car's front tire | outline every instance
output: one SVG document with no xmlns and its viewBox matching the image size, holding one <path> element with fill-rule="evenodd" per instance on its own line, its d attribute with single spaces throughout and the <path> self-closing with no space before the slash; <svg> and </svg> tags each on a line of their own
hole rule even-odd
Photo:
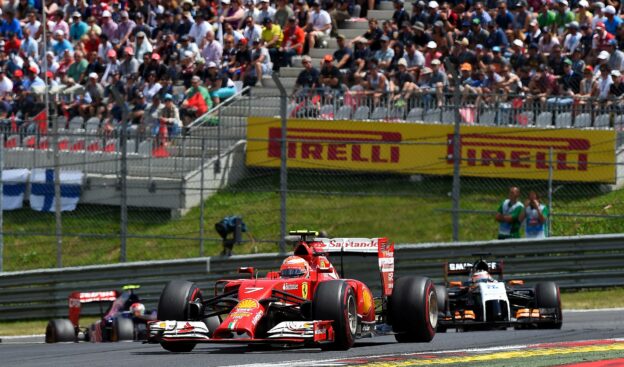
<svg viewBox="0 0 624 367">
<path fill-rule="evenodd" d="M 397 342 L 429 342 L 435 336 L 438 318 L 438 303 L 434 284 L 429 278 L 413 276 L 398 278 L 395 282 L 394 287 L 389 306 L 390 317 Z"/>
<path fill-rule="evenodd" d="M 313 316 L 314 320 L 332 320 L 335 339 L 332 344 L 322 345 L 322 349 L 333 350 L 346 350 L 353 346 L 357 330 L 357 302 L 354 290 L 347 282 L 340 280 L 333 280 L 320 283 L 317 287 L 314 295 L 313 304 Z"/>
<path fill-rule="evenodd" d="M 202 298 L 201 289 L 194 283 L 183 280 L 173 280 L 168 283 L 163 290 L 160 297 L 157 312 L 157 316 L 159 320 L 169 320 L 182 321 L 189 320 L 190 316 L 190 302 L 201 302 Z M 161 342 L 161 346 L 165 349 L 172 352 L 191 352 L 197 343 L 181 343 Z"/>
<path fill-rule="evenodd" d="M 74 326 L 69 319 L 54 319 L 49 321 L 46 328 L 45 337 L 45 342 L 48 343 L 67 342 L 71 342 L 76 341 L 76 330 Z"/>
<path fill-rule="evenodd" d="M 537 325 L 541 329 L 561 329 L 562 325 L 562 312 L 560 294 L 559 288 L 557 286 L 555 282 L 541 282 L 536 284 L 535 289 L 535 297 L 536 307 L 540 309 L 554 309 L 553 317 L 553 321 L 541 322 Z"/>
</svg>

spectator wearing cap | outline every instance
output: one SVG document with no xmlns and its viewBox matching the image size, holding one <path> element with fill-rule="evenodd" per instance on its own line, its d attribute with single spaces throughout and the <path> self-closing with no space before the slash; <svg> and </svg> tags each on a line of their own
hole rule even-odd
<svg viewBox="0 0 624 367">
<path fill-rule="evenodd" d="M 405 8 L 404 7 L 404 0 L 394 0 L 394 11 L 392 16 L 392 20 L 393 20 L 395 24 L 401 25 L 404 22 L 409 22 L 410 17 Z"/>
<path fill-rule="evenodd" d="M 294 12 L 288 4 L 288 1 L 284 0 L 277 0 L 277 7 L 276 11 L 274 15 L 274 22 L 278 25 L 283 29 L 285 28 L 290 17 L 294 16 Z"/>
<path fill-rule="evenodd" d="M 563 66 L 564 70 L 563 74 L 559 80 L 560 86 L 560 94 L 567 96 L 571 98 L 580 93 L 580 86 L 583 76 L 577 72 L 573 68 L 573 61 L 567 57 L 564 61 Z M 568 102 L 572 104 L 572 101 Z"/>
<path fill-rule="evenodd" d="M 251 62 L 251 52 L 248 46 L 248 40 L 244 37 L 239 43 L 237 52 L 234 58 L 228 66 L 228 73 L 233 81 L 237 81 L 241 80 L 243 72 L 248 66 Z"/>
<path fill-rule="evenodd" d="M 591 97 L 594 90 L 594 85 L 595 83 L 593 70 L 592 66 L 588 65 L 583 69 L 583 79 L 581 80 L 580 87 L 579 98 L 580 96 L 580 104 L 584 104 L 587 103 L 587 99 Z"/>
<path fill-rule="evenodd" d="M 89 27 L 81 18 L 81 12 L 75 11 L 72 15 L 72 24 L 69 30 L 69 39 L 73 42 L 77 42 L 82 39 L 83 36 L 86 35 Z"/>
<path fill-rule="evenodd" d="M 102 14 L 101 25 L 102 30 L 102 34 L 105 34 L 108 38 L 110 40 L 114 39 L 116 35 L 117 25 L 113 20 L 111 16 L 111 14 L 108 10 L 104 10 Z"/>
<path fill-rule="evenodd" d="M 67 70 L 67 76 L 80 83 L 81 82 L 86 79 L 85 73 L 87 70 L 88 65 L 88 61 L 84 57 L 83 51 L 75 51 L 73 62 L 69 66 Z"/>
<path fill-rule="evenodd" d="M 571 55 L 580 45 L 582 35 L 579 31 L 579 24 L 577 21 L 573 21 L 568 23 L 567 27 L 568 31 L 564 38 L 563 44 L 564 52 Z"/>
<path fill-rule="evenodd" d="M 137 73 L 139 68 L 139 62 L 134 57 L 134 52 L 133 48 L 128 46 L 124 48 L 123 53 L 123 61 L 120 63 L 119 70 L 123 80 L 125 80 L 129 75 Z"/>
<path fill-rule="evenodd" d="M 21 45 L 21 41 L 17 36 L 15 33 L 10 33 L 5 41 L 4 50 L 7 54 L 16 54 L 19 52 Z"/>
<path fill-rule="evenodd" d="M 477 18 L 473 18 L 471 22 L 471 29 L 467 36 L 470 43 L 470 45 L 485 44 L 485 43 L 489 36 L 489 32 L 481 27 L 481 20 Z"/>
<path fill-rule="evenodd" d="M 205 61 L 206 65 L 210 62 L 220 63 L 223 51 L 223 47 L 222 47 L 221 43 L 215 40 L 215 36 L 213 31 L 209 30 L 206 35 L 204 46 L 202 50 L 201 55 Z"/>
<path fill-rule="evenodd" d="M 511 54 L 509 57 L 509 63 L 514 70 L 518 70 L 526 65 L 527 65 L 528 61 L 526 56 L 525 51 L 524 45 L 522 41 L 518 39 L 513 41 L 511 48 Z"/>
<path fill-rule="evenodd" d="M 613 82 L 610 87 L 609 94 L 609 101 L 607 105 L 611 105 L 615 106 L 619 109 L 621 109 L 620 101 L 617 100 L 624 95 L 624 84 L 622 81 L 622 73 L 618 70 L 611 70 L 611 77 Z"/>
<path fill-rule="evenodd" d="M 64 51 L 69 51 L 73 52 L 74 49 L 71 43 L 65 37 L 65 33 L 61 30 L 57 30 L 54 34 L 54 40 L 57 42 L 53 44 L 52 49 L 56 57 L 60 57 L 66 52 Z"/>
<path fill-rule="evenodd" d="M 87 20 L 88 30 L 87 32 L 89 33 L 93 32 L 94 33 L 98 36 L 102 34 L 102 30 L 98 23 L 96 18 L 94 16 L 90 16 Z"/>
<path fill-rule="evenodd" d="M 391 79 L 390 89 L 394 94 L 392 100 L 395 101 L 395 107 L 405 107 L 405 101 L 410 99 L 417 89 L 413 75 L 407 70 L 407 62 L 403 57 L 397 61 L 397 68 Z"/>
<path fill-rule="evenodd" d="M 274 22 L 271 18 L 268 17 L 263 20 L 263 26 L 261 36 L 262 41 L 264 42 L 264 46 L 268 49 L 271 59 L 276 61 L 275 63 L 278 70 L 279 70 L 279 50 L 283 41 L 284 35 L 280 26 Z"/>
<path fill-rule="evenodd" d="M 321 8 L 320 4 L 320 0 L 312 0 L 312 10 L 309 14 L 307 26 L 306 26 L 308 45 L 309 49 L 313 49 L 318 42 L 324 42 L 329 35 L 332 29 L 332 23 L 331 18 L 328 12 Z"/>
<path fill-rule="evenodd" d="M 603 22 L 597 22 L 595 29 L 595 33 L 593 37 L 592 48 L 593 53 L 596 55 L 600 52 L 609 49 L 609 42 L 615 38 L 614 36 L 606 31 L 605 26 Z"/>
<path fill-rule="evenodd" d="M 624 68 L 624 52 L 618 49 L 617 44 L 616 39 L 609 41 L 607 50 L 610 55 L 608 61 L 608 65 L 611 70 L 615 70 L 622 71 Z"/>
<path fill-rule="evenodd" d="M 150 55 L 153 51 L 153 47 L 147 37 L 145 33 L 139 32 L 136 37 L 136 43 L 134 48 L 135 52 L 135 56 L 138 62 L 142 63 L 144 59 L 144 55 Z"/>
<path fill-rule="evenodd" d="M 528 4 L 526 0 L 520 0 L 515 3 L 515 7 L 512 8 L 513 12 L 514 20 L 512 25 L 513 29 L 523 32 L 527 31 L 529 28 L 529 24 L 531 20 L 533 15 L 528 9 Z"/>
<path fill-rule="evenodd" d="M 598 76 L 596 77 L 596 81 L 594 85 L 594 89 L 591 96 L 597 97 L 600 102 L 605 102 L 609 98 L 609 94 L 611 86 L 613 82 L 611 75 L 611 70 L 605 65 L 601 65 L 598 71 Z"/>
<path fill-rule="evenodd" d="M 580 24 L 586 24 L 590 25 L 593 24 L 593 15 L 589 9 L 590 7 L 589 2 L 586 0 L 580 0 L 576 5 L 576 19 L 579 23 Z"/>
<path fill-rule="evenodd" d="M 192 37 L 200 48 L 205 39 L 206 35 L 211 28 L 211 26 L 206 19 L 204 13 L 198 12 L 195 17 L 195 23 L 191 27 L 189 32 L 189 36 Z"/>
<path fill-rule="evenodd" d="M 151 102 L 147 103 L 143 94 L 139 90 L 136 94 L 133 99 L 134 100 L 133 107 L 131 114 L 131 119 L 132 125 L 131 130 L 137 130 L 138 133 L 143 134 L 147 132 L 153 135 L 157 135 L 160 124 L 159 118 L 161 109 L 163 108 L 163 104 L 159 95 L 154 96 Z"/>
<path fill-rule="evenodd" d="M 393 49 L 389 47 L 390 40 L 388 36 L 383 35 L 380 39 L 381 48 L 373 54 L 373 58 L 377 60 L 377 65 L 381 70 L 385 70 L 389 69 L 391 63 L 394 57 L 395 53 Z"/>
<path fill-rule="evenodd" d="M 369 62 L 368 73 L 364 82 L 363 85 L 365 93 L 371 100 L 372 105 L 379 106 L 382 100 L 388 97 L 388 93 L 390 90 L 390 83 L 385 74 L 381 72 L 378 66 L 377 60 L 373 59 Z"/>
<path fill-rule="evenodd" d="M 169 68 L 162 61 L 160 54 L 156 52 L 153 52 L 150 57 L 150 59 L 146 66 L 143 70 L 143 74 L 144 78 L 148 76 L 151 72 L 155 72 L 158 80 L 162 79 L 169 72 Z M 150 98 L 146 96 L 149 99 Z"/>
<path fill-rule="evenodd" d="M 152 30 L 150 26 L 145 23 L 143 15 L 141 12 L 137 12 L 134 14 L 134 18 L 135 26 L 131 32 L 131 33 L 136 39 L 136 35 L 140 32 L 144 32 L 146 34 L 151 34 Z M 186 34 L 190 34 L 190 30 L 186 32 Z M 192 28 L 192 24 L 196 24 L 192 22 L 191 26 Z"/>
<path fill-rule="evenodd" d="M 331 90 L 335 92 L 342 90 L 342 75 L 340 71 L 334 63 L 334 59 L 332 55 L 326 55 L 324 56 L 320 72 L 319 82 L 321 87 L 327 90 Z"/>
<path fill-rule="evenodd" d="M 273 19 L 274 16 L 276 11 L 270 4 L 270 0 L 259 0 L 259 2 L 258 7 L 259 5 L 258 17 L 255 19 L 257 23 L 262 23 L 264 19 L 268 17 L 269 18 Z"/>
<path fill-rule="evenodd" d="M 293 56 L 302 54 L 305 41 L 305 33 L 301 27 L 297 24 L 297 19 L 294 15 L 289 18 L 286 26 L 284 30 L 284 34 L 282 46 L 280 47 L 279 52 L 281 59 L 279 60 L 280 66 L 292 66 L 291 60 Z"/>
<path fill-rule="evenodd" d="M 107 87 L 110 83 L 110 79 L 112 75 L 120 70 L 120 63 L 117 57 L 117 52 L 112 48 L 107 54 L 108 58 L 108 62 L 106 63 L 104 72 L 101 78 L 101 82 L 104 87 Z"/>
<path fill-rule="evenodd" d="M 296 97 L 303 97 L 308 96 L 314 93 L 320 84 L 319 78 L 320 76 L 319 70 L 312 65 L 312 61 L 309 56 L 305 55 L 302 59 L 302 63 L 304 68 L 299 74 L 296 80 L 295 85 L 293 89 L 292 95 Z"/>
<path fill-rule="evenodd" d="M 447 54 L 450 50 L 452 46 L 452 40 L 448 33 L 446 32 L 445 27 L 445 23 L 440 20 L 435 22 L 431 31 L 431 36 L 432 40 L 436 42 L 439 51 L 444 54 Z"/>
<path fill-rule="evenodd" d="M 245 15 L 245 11 L 240 5 L 239 0 L 230 1 L 230 6 L 225 10 L 223 15 L 218 19 L 222 23 L 226 23 L 231 24 L 234 28 L 238 29 L 241 21 Z"/>
<path fill-rule="evenodd" d="M 243 81 L 244 86 L 254 86 L 259 81 L 261 81 L 264 75 L 270 75 L 273 68 L 273 64 L 268 49 L 264 47 L 263 40 L 254 41 L 251 53 L 251 61 L 248 68 L 246 69 Z"/>
<path fill-rule="evenodd" d="M 423 29 L 424 27 L 424 21 L 425 21 L 427 17 L 427 13 L 424 11 L 426 7 L 426 3 L 422 0 L 414 0 L 412 3 L 412 11 L 410 19 L 410 23 L 415 26 L 417 22 L 421 22 Z"/>
<path fill-rule="evenodd" d="M 336 62 L 336 66 L 339 70 L 350 71 L 353 65 L 353 50 L 347 46 L 345 35 L 340 34 L 336 37 L 337 43 L 337 50 L 333 52 L 333 57 Z"/>
<path fill-rule="evenodd" d="M 555 11 L 555 20 L 554 25 L 559 29 L 563 29 L 571 22 L 575 20 L 575 14 L 569 9 L 568 4 L 568 0 L 556 0 Z"/>
<path fill-rule="evenodd" d="M 506 33 L 500 28 L 496 22 L 490 22 L 488 25 L 488 30 L 489 34 L 484 44 L 488 48 L 492 48 L 496 46 L 500 47 L 501 49 L 505 49 L 508 47 L 509 43 Z"/>
<path fill-rule="evenodd" d="M 503 30 L 512 29 L 514 22 L 514 17 L 512 13 L 507 9 L 507 4 L 504 0 L 498 2 L 496 15 L 494 20 L 498 27 Z"/>
<path fill-rule="evenodd" d="M 252 42 L 261 38 L 262 32 L 262 27 L 257 24 L 252 16 L 247 16 L 245 19 L 245 24 L 243 30 L 243 37 L 247 39 L 248 42 Z"/>
<path fill-rule="evenodd" d="M 473 25 L 475 24 L 474 19 L 478 19 L 479 22 L 477 24 L 484 26 L 488 24 L 492 21 L 492 19 L 490 15 L 487 11 L 484 10 L 484 6 L 482 2 L 479 1 L 474 4 L 474 12 L 471 19 Z"/>
<path fill-rule="evenodd" d="M 430 41 L 426 46 L 425 53 L 424 51 L 425 62 L 424 66 L 431 67 L 432 60 L 441 59 L 442 55 L 442 53 L 438 51 L 437 50 L 437 43 L 434 41 Z"/>
<path fill-rule="evenodd" d="M 211 62 L 207 64 L 208 71 L 206 77 L 206 84 L 212 100 L 214 104 L 218 104 L 223 101 L 233 96 L 236 92 L 235 86 L 226 73 L 219 69 L 217 64 Z"/>
<path fill-rule="evenodd" d="M 603 13 L 603 9 L 605 8 L 605 4 L 603 2 L 599 1 L 597 2 L 593 2 L 592 5 L 593 13 L 593 17 L 591 25 L 591 29 L 594 30 L 596 29 L 596 25 L 600 22 L 605 23 L 603 22 L 607 19 L 606 18 Z"/>
<path fill-rule="evenodd" d="M 616 8 L 612 5 L 607 5 L 603 10 L 604 15 L 606 19 L 604 20 L 605 30 L 614 36 L 616 34 L 617 30 L 624 21 L 618 16 L 616 16 Z"/>
<path fill-rule="evenodd" d="M 466 103 L 468 99 L 477 96 L 481 91 L 480 87 L 482 81 L 473 79 L 472 76 L 473 66 L 469 63 L 464 63 L 459 66 L 460 73 L 459 82 L 459 89 L 461 93 L 462 97 L 461 102 L 462 105 Z"/>
<path fill-rule="evenodd" d="M 407 65 L 407 71 L 411 73 L 417 72 L 420 68 L 424 67 L 425 62 L 425 58 L 423 53 L 419 50 L 418 50 L 413 42 L 408 42 L 405 47 L 405 52 L 403 57 L 406 61 Z"/>
<path fill-rule="evenodd" d="M 469 47 L 469 41 L 466 37 L 455 41 L 455 44 L 451 51 L 450 55 L 450 60 L 457 66 L 461 65 L 465 63 L 474 64 L 476 61 L 475 53 Z"/>
<path fill-rule="evenodd" d="M 132 20 L 129 19 L 129 15 L 127 11 L 124 10 L 119 13 L 121 19 L 119 23 L 115 32 L 115 39 L 118 39 L 121 45 L 125 45 L 137 24 Z"/>
<path fill-rule="evenodd" d="M 181 131 L 182 125 L 178 108 L 173 101 L 173 96 L 170 94 L 165 94 L 163 98 L 164 102 L 163 107 L 159 111 L 159 115 L 158 115 L 160 123 L 166 126 L 169 137 L 173 137 L 179 135 Z M 155 135 L 159 134 L 157 132 Z"/>
<path fill-rule="evenodd" d="M 439 9 L 439 5 L 437 1 L 435 0 L 430 0 L 432 1 L 428 1 L 425 12 L 425 16 L 423 22 L 426 26 L 432 26 L 436 21 L 440 20 Z"/>
</svg>

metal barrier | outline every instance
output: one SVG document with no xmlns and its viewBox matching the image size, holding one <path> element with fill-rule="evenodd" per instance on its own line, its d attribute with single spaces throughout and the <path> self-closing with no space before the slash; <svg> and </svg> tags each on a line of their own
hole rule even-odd
<svg viewBox="0 0 624 367">
<path fill-rule="evenodd" d="M 207 294 L 212 294 L 211 284 L 217 279 L 239 277 L 236 271 L 239 266 L 254 266 L 261 274 L 278 268 L 285 255 L 278 254 L 237 255 L 230 258 L 200 258 L 52 269 L 6 273 L 0 274 L 0 320 L 65 317 L 67 313 L 67 296 L 72 291 L 119 289 L 125 283 L 141 284 L 141 289 L 137 291 L 148 307 L 156 307 L 159 295 L 165 284 L 172 279 L 186 279 L 197 282 Z M 602 235 L 595 236 L 550 238 L 542 240 L 522 240 L 402 245 L 397 245 L 396 262 L 397 277 L 409 274 L 425 275 L 441 282 L 444 262 L 458 259 L 471 260 L 475 252 L 490 252 L 492 259 L 503 259 L 505 279 L 524 279 L 529 283 L 545 280 L 555 280 L 563 289 L 572 289 L 617 286 L 624 284 L 624 235 Z M 376 270 L 376 259 L 364 260 L 360 256 L 344 258 L 345 276 L 362 280 L 371 286 L 374 291 L 378 290 L 379 276 Z M 83 314 L 98 314 L 97 306 L 87 305 Z M 333 259 L 338 269 L 340 262 Z"/>
</svg>

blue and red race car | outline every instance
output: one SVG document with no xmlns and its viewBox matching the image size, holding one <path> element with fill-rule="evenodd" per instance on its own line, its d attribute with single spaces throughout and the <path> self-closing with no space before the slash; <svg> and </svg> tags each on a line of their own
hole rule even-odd
<svg viewBox="0 0 624 367">
<path fill-rule="evenodd" d="M 45 339 L 46 343 L 71 342 L 82 340 L 98 342 L 133 340 L 145 340 L 147 336 L 147 322 L 156 319 L 156 310 L 147 313 L 139 297 L 134 291 L 140 287 L 137 285 L 128 285 L 123 287 L 123 292 L 114 291 L 73 292 L 68 296 L 69 319 L 56 319 L 50 320 L 46 328 Z M 82 305 L 86 303 L 96 303 L 100 305 L 101 318 L 88 327 L 82 327 L 79 323 Z"/>
<path fill-rule="evenodd" d="M 295 231 L 290 234 L 296 237 L 294 255 L 287 258 L 278 272 L 270 272 L 263 277 L 258 277 L 253 267 L 241 268 L 238 272 L 249 274 L 248 278 L 233 280 L 220 280 L 215 285 L 214 296 L 209 297 L 192 282 L 177 280 L 172 281 L 164 288 L 159 301 L 157 321 L 149 322 L 149 343 L 160 343 L 164 349 L 174 352 L 189 352 L 199 343 L 229 343 L 285 345 L 311 345 L 326 349 L 344 350 L 352 347 L 356 339 L 381 334 L 394 333 L 398 342 L 430 342 L 435 335 L 438 313 L 435 286 L 429 278 L 413 276 L 394 279 L 394 245 L 385 238 L 317 238 L 318 233 L 310 231 Z M 342 279 L 327 258 L 331 253 L 345 255 L 377 255 L 381 282 L 381 294 L 375 297 L 364 283 L 355 279 Z"/>
</svg>

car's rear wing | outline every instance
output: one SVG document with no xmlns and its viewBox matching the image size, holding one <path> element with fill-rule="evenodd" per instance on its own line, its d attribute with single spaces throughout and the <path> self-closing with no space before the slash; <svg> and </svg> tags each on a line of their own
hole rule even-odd
<svg viewBox="0 0 624 367">
<path fill-rule="evenodd" d="M 468 262 L 447 262 L 444 264 L 444 268 L 445 282 L 449 276 L 466 275 L 470 275 L 474 265 L 474 263 Z M 502 277 L 504 265 L 503 260 L 497 261 L 484 261 L 488 266 L 488 272 L 492 275 L 497 275 L 500 277 Z"/>
<path fill-rule="evenodd" d="M 338 253 L 342 255 L 347 254 L 378 255 L 378 263 L 383 289 L 384 296 L 391 296 L 394 283 L 394 243 L 390 242 L 385 238 L 316 238 L 312 248 L 316 253 Z"/>
<path fill-rule="evenodd" d="M 82 303 L 108 302 L 112 302 L 116 300 L 119 295 L 118 291 L 111 291 L 80 292 L 79 291 L 73 292 L 69 295 L 68 299 L 69 313 L 69 318 L 73 325 L 78 328 L 81 308 Z"/>
</svg>

